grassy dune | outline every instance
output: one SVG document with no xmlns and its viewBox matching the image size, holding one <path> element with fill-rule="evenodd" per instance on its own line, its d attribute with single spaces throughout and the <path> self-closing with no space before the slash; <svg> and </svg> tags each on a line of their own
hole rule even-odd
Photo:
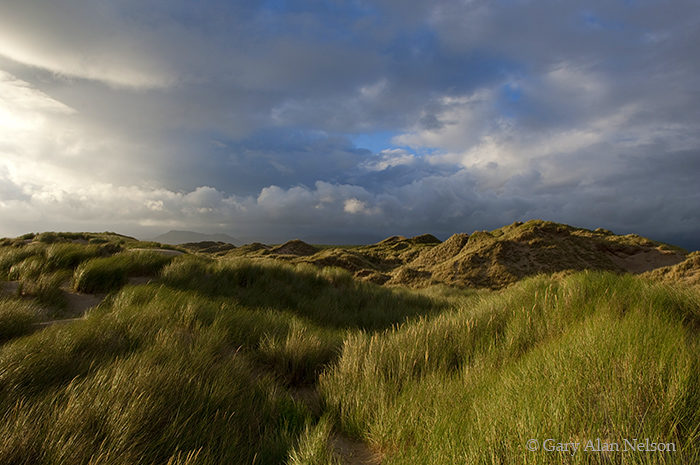
<svg viewBox="0 0 700 465">
<path fill-rule="evenodd" d="M 540 277 L 528 280 L 507 291 L 479 297 L 437 317 L 424 319 L 384 334 L 359 333 L 347 339 L 339 361 L 319 382 L 331 414 L 347 432 L 385 449 L 388 463 L 606 463 L 698 463 L 700 459 L 700 403 L 699 364 L 700 293 L 652 284 L 637 277 L 585 272 L 564 277 Z M 635 438 L 675 444 L 674 454 L 625 452 L 602 454 L 595 452 L 563 453 L 525 450 L 527 440 L 536 439 L 540 442 L 552 438 L 556 443 L 579 442 L 585 447 L 588 440 L 622 443 Z"/>
<path fill-rule="evenodd" d="M 356 280 L 345 270 L 238 257 L 219 259 L 190 255 L 172 257 L 126 250 L 144 245 L 117 235 L 68 237 L 56 233 L 30 243 L 8 240 L 0 245 L 0 275 L 26 284 L 67 278 L 75 289 L 108 292 L 105 301 L 79 321 L 35 331 L 33 326 L 49 302 L 40 291 L 0 296 L 0 464 L 329 464 L 339 462 L 328 447 L 339 434 L 381 453 L 383 464 L 700 463 L 700 297 L 699 288 L 654 282 L 644 277 L 603 272 L 583 272 L 536 276 L 501 291 L 478 291 L 436 286 L 421 290 L 382 287 Z M 582 451 L 589 441 L 615 444 L 644 439 L 674 446 L 676 452 Z M 152 277 L 150 285 L 127 285 L 123 278 L 139 273 Z M 569 442 L 579 443 L 578 452 L 542 450 Z M 538 440 L 538 451 L 527 450 L 529 440 Z"/>
</svg>

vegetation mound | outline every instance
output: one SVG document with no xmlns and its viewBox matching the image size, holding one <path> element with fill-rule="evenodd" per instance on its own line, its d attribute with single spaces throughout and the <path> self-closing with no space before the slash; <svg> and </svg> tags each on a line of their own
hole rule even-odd
<svg viewBox="0 0 700 465">
<path fill-rule="evenodd" d="M 93 294 L 107 293 L 125 285 L 130 277 L 155 276 L 173 258 L 158 251 L 140 250 L 131 252 L 124 252 L 105 258 L 97 258 L 86 261 L 77 267 L 73 278 L 74 288 L 77 292 Z"/>
<path fill-rule="evenodd" d="M 254 243 L 243 245 L 235 249 L 230 250 L 227 255 L 234 256 L 251 256 L 263 254 L 268 254 L 272 247 L 258 242 L 254 242 Z"/>
<path fill-rule="evenodd" d="M 399 235 L 395 235 L 385 239 L 379 242 L 378 245 L 393 244 L 398 242 L 402 242 L 407 240 L 407 238 L 403 236 Z"/>
<path fill-rule="evenodd" d="M 437 238 L 431 234 L 422 234 L 424 235 L 415 236 L 410 239 L 412 243 L 421 244 L 439 244 L 443 241 L 441 241 Z"/>
<path fill-rule="evenodd" d="M 261 245 L 244 257 L 237 248 L 220 257 L 202 253 L 167 256 L 157 250 L 161 245 L 113 235 L 66 236 L 56 233 L 0 241 L 0 279 L 13 280 L 0 297 L 0 464 L 132 463 L 205 465 L 217 463 L 285 464 L 290 465 L 343 463 L 343 450 L 382 465 L 414 463 L 629 464 L 700 464 L 700 287 L 668 284 L 677 277 L 696 276 L 698 252 L 679 265 L 640 276 L 619 273 L 618 259 L 683 256 L 684 252 L 646 239 L 541 222 L 527 222 L 491 231 L 456 235 L 441 244 L 429 238 L 397 238 L 368 246 L 319 248 L 312 256 L 280 255 Z M 105 300 L 82 318 L 60 325 L 38 327 L 51 289 L 67 279 L 80 289 L 109 292 Z M 465 261 L 486 284 L 504 276 L 573 268 L 571 256 L 587 266 L 611 269 L 538 275 L 496 291 L 442 285 L 436 279 L 444 264 L 457 280 L 469 275 Z M 583 450 L 588 441 L 618 444 L 637 438 L 673 448 L 673 453 Z M 530 440 L 579 443 L 577 455 L 527 448 Z M 148 284 L 125 284 L 124 276 L 147 275 Z M 430 282 L 440 285 L 410 290 L 399 283 L 420 287 Z"/>
<path fill-rule="evenodd" d="M 232 244 L 220 241 L 202 241 L 198 242 L 193 242 L 180 244 L 179 246 L 189 251 L 210 254 L 219 254 L 227 252 L 236 248 L 236 246 Z"/>
<path fill-rule="evenodd" d="M 467 244 L 469 239 L 469 235 L 464 233 L 458 233 L 453 235 L 445 241 L 433 248 L 427 250 L 423 253 L 413 262 L 413 266 L 431 266 L 437 263 L 443 263 L 453 259 L 458 255 Z"/>
<path fill-rule="evenodd" d="M 462 286 L 498 289 L 512 284 L 528 276 L 564 271 L 597 270 L 637 273 L 668 264 L 684 260 L 685 252 L 635 235 L 618 236 L 604 230 L 593 231 L 540 220 L 533 220 L 525 223 L 516 223 L 490 232 L 478 231 L 469 236 L 455 236 L 442 245 L 424 253 L 410 266 L 430 274 L 430 280 Z"/>
<path fill-rule="evenodd" d="M 297 240 L 291 240 L 281 245 L 270 250 L 273 253 L 280 255 L 285 255 L 306 256 L 313 255 L 318 252 L 318 249 L 300 240 L 296 239 Z"/>
<path fill-rule="evenodd" d="M 700 285 L 700 252 L 696 251 L 688 255 L 687 259 L 677 265 L 662 267 L 644 274 L 654 280 L 659 280 L 668 283 L 681 283 L 689 285 Z"/>
<path fill-rule="evenodd" d="M 493 231 L 476 231 L 471 234 L 459 233 L 442 242 L 430 234 L 413 237 L 393 236 L 373 245 L 349 247 L 334 247 L 319 249 L 299 241 L 291 241 L 276 248 L 236 250 L 236 255 L 254 257 L 267 255 L 295 263 L 308 263 L 320 267 L 340 267 L 352 272 L 358 278 L 379 284 L 424 287 L 439 283 L 462 287 L 501 289 L 529 276 L 566 271 L 597 270 L 640 273 L 664 266 L 673 265 L 683 261 L 687 253 L 683 250 L 635 235 L 618 236 L 603 228 L 593 231 L 541 220 L 534 220 L 524 223 L 518 222 Z"/>
<path fill-rule="evenodd" d="M 700 381 L 697 290 L 680 291 L 636 276 L 596 272 L 583 272 L 565 276 L 529 278 L 503 291 L 477 295 L 434 318 L 425 318 L 384 334 L 356 334 L 347 338 L 340 360 L 320 378 L 320 390 L 333 416 L 347 433 L 371 443 L 386 453 L 386 463 L 546 464 L 579 463 L 692 464 L 700 460 Z M 673 452 L 624 451 L 622 445 L 637 438 L 647 438 Z M 542 441 L 554 437 L 554 443 L 577 443 L 578 454 L 544 450 Z M 599 440 L 620 448 L 584 447 Z M 534 439 L 539 447 L 527 449 Z"/>
<path fill-rule="evenodd" d="M 94 305 L 95 299 L 74 293 L 104 294 L 124 286 L 132 277 L 154 277 L 172 257 L 183 252 L 162 248 L 161 244 L 153 242 L 142 242 L 130 237 L 108 232 L 104 233 L 50 233 L 30 234 L 15 239 L 7 238 L 0 240 L 0 280 L 10 281 L 3 286 L 5 293 L 33 302 L 35 320 L 42 321 L 79 316 L 86 308 Z"/>
</svg>

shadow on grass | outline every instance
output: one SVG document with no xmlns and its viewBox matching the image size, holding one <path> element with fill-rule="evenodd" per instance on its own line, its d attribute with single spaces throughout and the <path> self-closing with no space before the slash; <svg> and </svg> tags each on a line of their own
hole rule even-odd
<svg viewBox="0 0 700 465">
<path fill-rule="evenodd" d="M 214 261 L 192 256 L 186 256 L 174 261 L 163 269 L 160 280 L 166 285 L 175 289 L 194 291 L 206 296 L 231 298 L 241 304 L 249 307 L 287 311 L 306 318 L 320 326 L 331 328 L 361 329 L 370 331 L 383 330 L 417 317 L 438 313 L 446 307 L 445 301 L 405 289 L 383 287 L 355 280 L 349 272 L 335 268 L 319 269 L 311 265 L 290 265 L 278 262 L 256 261 L 241 259 L 226 261 Z"/>
<path fill-rule="evenodd" d="M 121 287 L 82 320 L 11 340 L 0 347 L 0 463 L 234 463 L 283 464 L 303 433 L 317 424 L 319 416 L 293 394 L 301 389 L 312 389 L 323 371 L 338 359 L 348 332 L 385 330 L 419 316 L 440 312 L 445 301 L 405 290 L 383 288 L 355 280 L 342 270 L 242 260 L 216 261 L 183 255 L 166 264 L 162 259 L 145 260 L 149 275 L 164 266 L 153 284 Z M 133 266 L 133 255 L 129 266 L 119 258 L 95 258 L 78 265 L 76 273 L 98 274 L 105 269 Z"/>
</svg>

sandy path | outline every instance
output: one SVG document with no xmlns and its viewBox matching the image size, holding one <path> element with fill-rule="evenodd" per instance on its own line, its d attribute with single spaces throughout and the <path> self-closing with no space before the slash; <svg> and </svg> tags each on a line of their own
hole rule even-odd
<svg viewBox="0 0 700 465">
<path fill-rule="evenodd" d="M 76 321 L 82 318 L 86 312 L 100 304 L 105 298 L 107 294 L 91 294 L 77 293 L 72 291 L 68 282 L 60 288 L 67 302 L 67 307 L 64 312 L 68 316 L 74 316 L 74 318 L 66 318 L 44 321 L 36 323 L 34 327 L 43 328 L 57 324 L 62 324 Z M 10 281 L 8 282 L 0 282 L 0 291 L 12 295 L 16 295 L 19 285 L 19 281 Z M 153 278 L 139 277 L 129 278 L 129 283 L 135 285 L 148 283 Z"/>
<path fill-rule="evenodd" d="M 334 456 L 340 459 L 343 464 L 348 465 L 381 465 L 382 454 L 372 450 L 364 443 L 335 433 L 329 440 L 329 446 Z"/>
<path fill-rule="evenodd" d="M 78 315 L 83 315 L 90 309 L 100 304 L 105 298 L 106 294 L 87 294 L 77 293 L 64 289 L 63 290 L 64 295 L 68 303 L 68 311 Z"/>
<path fill-rule="evenodd" d="M 15 294 L 17 291 L 19 286 L 19 282 L 15 281 L 8 281 L 4 282 L 0 282 L 0 291 L 4 292 L 8 294 Z"/>
<path fill-rule="evenodd" d="M 333 433 L 328 441 L 328 447 L 334 457 L 339 460 L 343 465 L 381 465 L 382 454 L 369 448 L 365 443 L 338 433 Z M 313 414 L 320 417 L 323 413 L 322 400 L 317 388 L 315 387 L 302 387 L 293 389 L 291 394 L 294 399 L 305 404 Z"/>
</svg>

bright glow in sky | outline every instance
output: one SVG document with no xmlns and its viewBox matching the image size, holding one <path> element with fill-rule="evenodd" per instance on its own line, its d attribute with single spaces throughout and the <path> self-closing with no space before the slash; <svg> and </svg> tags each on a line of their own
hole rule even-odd
<svg viewBox="0 0 700 465">
<path fill-rule="evenodd" d="M 235 237 L 273 242 L 294 238 L 360 238 L 431 233 L 441 237 L 538 218 L 622 233 L 632 232 L 696 249 L 700 247 L 700 53 L 700 3 L 694 0 L 478 1 L 433 0 L 413 2 L 410 9 L 397 0 L 271 1 L 204 1 L 130 0 L 110 3 L 79 0 L 4 0 L 0 5 L 0 237 L 47 230 L 94 231 L 111 230 L 146 238 L 174 229 L 227 233 Z"/>
</svg>

